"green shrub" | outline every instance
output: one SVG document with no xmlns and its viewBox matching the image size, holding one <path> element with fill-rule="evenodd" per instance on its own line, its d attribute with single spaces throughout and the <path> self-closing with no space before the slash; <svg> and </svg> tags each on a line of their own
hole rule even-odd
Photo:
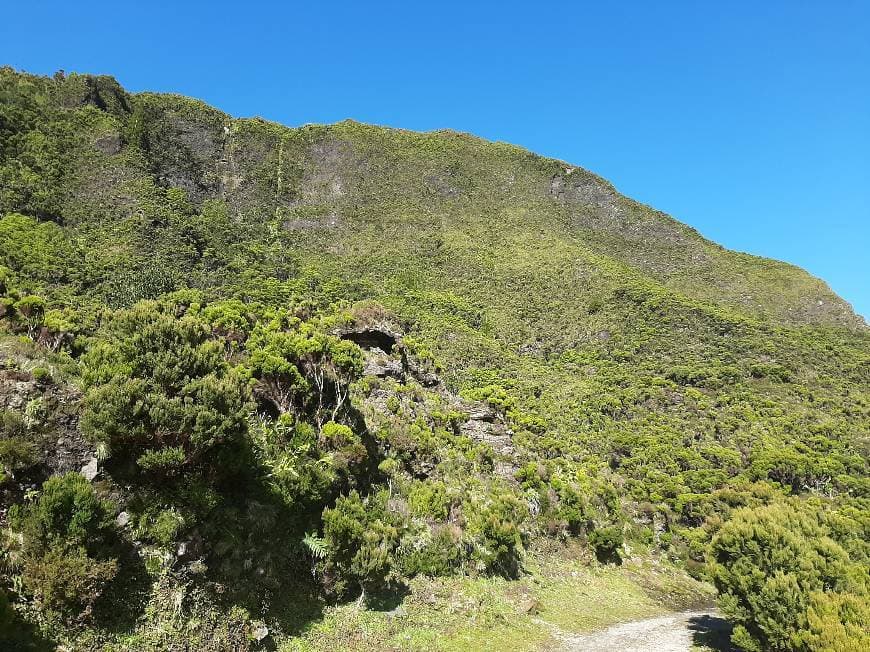
<svg viewBox="0 0 870 652">
<path fill-rule="evenodd" d="M 870 602 L 866 595 L 816 592 L 811 594 L 807 615 L 807 629 L 800 634 L 801 646 L 813 652 L 863 652 L 870 648 Z"/>
<path fill-rule="evenodd" d="M 0 217 L 0 258 L 7 269 L 23 278 L 45 282 L 59 282 L 76 280 L 70 277 L 77 269 L 82 254 L 70 242 L 64 230 L 53 222 L 39 221 L 31 217 L 14 213 Z"/>
<path fill-rule="evenodd" d="M 34 464 L 37 459 L 37 450 L 35 445 L 28 437 L 28 428 L 24 417 L 16 412 L 5 410 L 0 410 L 0 484 L 18 471 L 25 469 Z"/>
<path fill-rule="evenodd" d="M 170 509 L 165 509 L 158 512 L 152 519 L 148 518 L 147 526 L 144 534 L 160 545 L 167 546 L 174 542 L 185 524 L 183 517 L 174 510 Z"/>
<path fill-rule="evenodd" d="M 166 472 L 190 466 L 208 467 L 217 474 L 228 472 L 218 461 L 215 448 L 241 441 L 247 426 L 248 396 L 244 383 L 224 360 L 222 343 L 211 340 L 211 328 L 194 317 L 167 314 L 159 304 L 144 303 L 116 315 L 107 334 L 84 357 L 84 377 L 86 388 L 82 429 L 93 439 L 107 444 L 112 452 L 135 459 L 142 470 Z"/>
<path fill-rule="evenodd" d="M 825 649 L 812 647 L 831 634 L 831 620 L 836 619 L 846 629 L 861 610 L 852 609 L 855 600 L 867 602 L 868 566 L 851 559 L 848 553 L 832 536 L 838 534 L 832 526 L 842 517 L 828 513 L 823 505 L 794 501 L 737 510 L 713 538 L 711 545 L 711 572 L 718 590 L 723 611 L 735 625 L 733 639 L 735 644 L 751 652 L 764 650 Z"/>
<path fill-rule="evenodd" d="M 482 507 L 473 506 L 465 503 L 471 513 L 468 518 L 468 530 L 474 540 L 474 555 L 482 569 L 488 572 L 500 574 L 507 577 L 515 577 L 519 574 L 523 545 L 523 537 L 520 527 L 526 513 L 517 498 L 507 493 L 495 492 Z"/>
<path fill-rule="evenodd" d="M 304 510 L 313 509 L 319 513 L 324 503 L 330 499 L 339 480 L 343 477 L 336 463 L 336 458 L 319 447 L 316 431 L 310 424 L 295 422 L 291 414 L 284 414 L 275 420 L 264 417 L 255 418 L 250 429 L 257 459 L 268 474 L 270 484 L 287 506 L 300 507 Z"/>
<path fill-rule="evenodd" d="M 459 569 L 464 559 L 465 552 L 460 529 L 454 525 L 437 525 L 431 529 L 431 536 L 422 546 L 416 547 L 403 551 L 399 562 L 404 573 L 411 576 L 420 574 L 430 576 L 439 576 L 448 575 Z"/>
<path fill-rule="evenodd" d="M 588 537 L 588 542 L 593 549 L 599 561 L 604 562 L 619 563 L 621 560 L 620 551 L 624 542 L 622 527 L 614 525 L 593 530 Z"/>
<path fill-rule="evenodd" d="M 107 583 L 113 579 L 117 571 L 117 560 L 113 552 L 113 505 L 97 497 L 89 482 L 78 473 L 69 473 L 63 476 L 55 476 L 45 482 L 38 500 L 31 504 L 23 506 L 16 505 L 10 513 L 11 527 L 22 534 L 21 563 L 22 583 L 26 590 L 49 609 L 56 610 L 68 615 L 73 615 L 89 608 L 101 594 Z"/>
<path fill-rule="evenodd" d="M 431 480 L 423 482 L 415 482 L 408 495 L 408 500 L 412 511 L 415 515 L 425 518 L 443 522 L 447 519 L 450 500 L 448 498 L 446 485 L 442 481 Z"/>
<path fill-rule="evenodd" d="M 356 344 L 329 335 L 312 322 L 306 322 L 281 310 L 270 319 L 258 322 L 246 343 L 252 376 L 258 381 L 254 392 L 272 404 L 279 414 L 292 413 L 299 419 L 312 421 L 320 427 L 328 421 L 333 421 L 342 414 L 349 396 L 349 386 L 362 372 L 362 352 Z"/>
<path fill-rule="evenodd" d="M 323 425 L 320 438 L 324 450 L 334 453 L 336 457 L 334 461 L 339 468 L 344 468 L 350 465 L 362 463 L 368 453 L 360 437 L 348 426 L 330 421 Z"/>
<path fill-rule="evenodd" d="M 151 449 L 147 450 L 137 458 L 136 462 L 139 467 L 145 471 L 161 474 L 168 475 L 178 471 L 182 468 L 186 460 L 186 455 L 184 449 L 179 446 L 174 446 L 156 450 Z"/>
<path fill-rule="evenodd" d="M 21 575 L 25 589 L 40 601 L 46 608 L 73 615 L 91 607 L 103 592 L 107 584 L 116 576 L 118 569 L 118 561 L 113 558 L 101 560 L 93 558 L 81 547 L 72 547 L 64 545 L 52 545 L 38 556 L 24 556 Z"/>
<path fill-rule="evenodd" d="M 43 367 L 34 367 L 31 372 L 35 381 L 40 382 L 46 382 L 50 381 L 52 376 L 49 368 Z"/>
<path fill-rule="evenodd" d="M 379 590 L 386 585 L 394 564 L 394 552 L 398 543 L 398 531 L 389 521 L 384 510 L 384 496 L 376 495 L 363 499 L 355 492 L 338 498 L 334 507 L 323 511 L 323 530 L 327 553 L 324 572 L 332 578 L 334 592 L 341 595 L 358 588 L 365 593 Z"/>
</svg>

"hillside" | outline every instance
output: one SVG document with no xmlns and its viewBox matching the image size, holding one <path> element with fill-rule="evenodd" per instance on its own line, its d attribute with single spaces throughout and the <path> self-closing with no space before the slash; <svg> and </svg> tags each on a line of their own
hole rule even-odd
<svg viewBox="0 0 870 652">
<path fill-rule="evenodd" d="M 870 531 L 868 440 L 870 433 L 870 330 L 822 281 L 791 265 L 726 250 L 661 212 L 622 196 L 606 181 L 576 166 L 452 131 L 417 133 L 351 122 L 290 128 L 257 119 L 237 119 L 181 95 L 128 94 L 111 78 L 80 75 L 40 77 L 0 69 L 0 291 L 3 518 L 8 530 L 3 572 L 16 613 L 47 637 L 77 649 L 137 649 L 172 644 L 226 649 L 261 645 L 293 645 L 292 611 L 321 601 L 372 600 L 420 576 L 523 577 L 528 550 L 579 545 L 609 564 L 644 554 L 716 584 L 744 648 L 835 650 L 837 638 L 864 640 Z M 819 558 L 814 571 L 758 557 L 752 585 L 730 577 L 754 519 L 786 531 L 791 558 Z M 803 592 L 774 624 L 758 622 L 753 604 L 782 590 L 763 579 L 792 573 Z M 202 626 L 192 633 L 174 625 L 159 639 L 168 595 L 179 595 Z M 84 470 L 89 483 L 60 473 Z"/>
</svg>

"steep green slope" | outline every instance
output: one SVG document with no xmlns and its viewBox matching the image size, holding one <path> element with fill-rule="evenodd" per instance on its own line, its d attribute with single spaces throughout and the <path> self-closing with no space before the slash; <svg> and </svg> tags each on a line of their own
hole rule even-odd
<svg viewBox="0 0 870 652">
<path fill-rule="evenodd" d="M 190 328 L 223 342 L 240 376 L 251 377 L 262 423 L 240 428 L 239 438 L 253 441 L 255 463 L 273 469 L 288 451 L 256 429 L 281 425 L 261 396 L 267 373 L 256 358 L 266 332 L 299 329 L 280 309 L 302 317 L 309 337 L 351 337 L 367 329 L 401 335 L 402 359 L 416 371 L 352 378 L 354 411 L 333 414 L 368 446 L 369 462 L 341 470 L 330 489 L 305 508 L 296 543 L 308 527 L 329 538 L 319 514 L 355 488 L 392 515 L 377 490 L 394 487 L 429 525 L 417 548 L 457 527 L 476 552 L 429 569 L 397 542 L 395 567 L 403 572 L 516 572 L 522 559 L 485 550 L 495 540 L 518 541 L 511 531 L 487 530 L 492 519 L 517 526 L 524 546 L 543 536 L 587 538 L 608 556 L 621 547 L 622 537 L 700 572 L 707 544 L 733 508 L 812 496 L 818 510 L 838 510 L 850 524 L 837 540 L 866 571 L 867 550 L 848 538 L 868 529 L 867 445 L 870 432 L 870 333 L 862 319 L 821 281 L 790 265 L 725 250 L 658 211 L 621 196 L 608 182 L 580 168 L 456 132 L 415 133 L 348 122 L 292 129 L 257 119 L 235 119 L 194 100 L 172 95 L 128 94 L 111 78 L 74 75 L 47 79 L 1 69 L 0 88 L 0 265 L 4 266 L 2 317 L 6 330 L 31 337 L 44 352 L 10 354 L 9 373 L 30 374 L 23 361 L 59 355 L 57 378 L 95 393 L 87 368 L 100 346 L 120 346 L 112 319 L 152 325 L 150 312 L 197 320 Z M 324 423 L 307 402 L 293 409 L 322 435 Z M 228 330 L 216 315 L 230 311 L 245 324 Z M 476 516 L 473 507 L 488 496 L 506 496 Z M 223 362 L 216 362 L 204 376 L 224 378 Z M 384 516 L 401 542 L 406 527 Z M 207 532 L 210 516 L 186 531 Z M 205 555 L 218 561 L 229 554 L 213 548 Z M 112 481 L 130 480 L 118 466 Z M 163 546 L 185 535 L 182 526 Z M 160 299 L 131 310 L 140 299 Z M 184 511 L 168 499 L 166 510 Z"/>
</svg>

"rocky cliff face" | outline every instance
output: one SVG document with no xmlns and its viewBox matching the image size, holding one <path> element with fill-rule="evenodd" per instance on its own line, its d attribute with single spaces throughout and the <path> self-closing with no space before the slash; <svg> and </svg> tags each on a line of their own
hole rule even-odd
<svg viewBox="0 0 870 652">
<path fill-rule="evenodd" d="M 505 415 L 482 401 L 464 399 L 447 387 L 439 375 L 415 359 L 402 344 L 401 334 L 389 326 L 358 326 L 342 331 L 341 338 L 356 342 L 364 351 L 366 376 L 379 381 L 365 397 L 362 402 L 366 428 L 372 434 L 386 429 L 400 427 L 400 422 L 412 422 L 422 417 L 431 427 L 436 425 L 432 417 L 433 412 L 447 410 L 456 415 L 451 423 L 454 434 L 466 438 L 474 444 L 484 446 L 493 453 L 493 473 L 511 483 L 520 465 L 520 457 L 512 442 L 513 431 L 508 426 Z M 399 386 L 415 388 L 417 398 L 403 405 L 396 390 Z M 427 477 L 435 467 L 426 465 L 418 470 L 421 477 Z M 400 407 L 404 412 L 396 418 Z"/>
</svg>

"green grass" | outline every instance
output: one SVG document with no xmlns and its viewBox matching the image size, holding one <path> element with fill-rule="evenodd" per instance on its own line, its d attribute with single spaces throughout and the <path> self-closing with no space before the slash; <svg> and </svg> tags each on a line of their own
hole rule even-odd
<svg viewBox="0 0 870 652">
<path fill-rule="evenodd" d="M 558 553 L 551 550 L 547 554 L 531 555 L 527 560 L 530 573 L 517 582 L 495 578 L 417 578 L 411 582 L 409 594 L 394 613 L 365 610 L 354 603 L 330 608 L 298 638 L 283 641 L 280 650 L 316 651 L 377 649 L 411 651 L 436 650 L 442 652 L 491 649 L 520 652 L 548 649 L 557 641 L 554 632 L 577 633 L 599 629 L 613 624 L 660 615 L 669 611 L 708 604 L 712 598 L 711 587 L 693 580 L 684 574 L 651 559 L 639 559 L 620 566 L 600 566 L 582 558 L 571 558 L 564 550 Z"/>
</svg>

